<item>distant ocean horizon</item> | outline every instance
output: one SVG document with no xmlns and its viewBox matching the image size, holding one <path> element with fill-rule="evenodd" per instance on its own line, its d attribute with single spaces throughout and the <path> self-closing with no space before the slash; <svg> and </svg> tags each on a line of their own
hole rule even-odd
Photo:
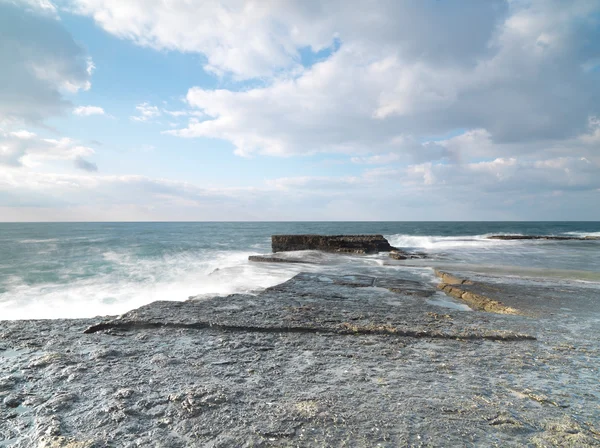
<svg viewBox="0 0 600 448">
<path fill-rule="evenodd" d="M 185 300 L 190 296 L 211 296 L 238 293 L 251 294 L 287 280 L 299 272 L 309 270 L 322 270 L 330 272 L 388 274 L 400 269 L 422 280 L 435 281 L 433 266 L 500 274 L 519 280 L 532 279 L 536 281 L 577 282 L 600 292 L 600 241 L 494 241 L 486 237 L 496 234 L 574 236 L 600 236 L 600 221 L 214 221 L 188 222 L 96 222 L 0 223 L 0 319 L 69 318 L 119 314 L 156 300 Z M 270 253 L 270 235 L 288 233 L 341 234 L 383 234 L 393 246 L 428 253 L 429 259 L 390 263 L 386 254 L 363 256 L 336 256 L 306 253 L 306 257 L 320 257 L 318 265 L 307 264 L 291 265 L 248 262 L 249 255 Z"/>
</svg>

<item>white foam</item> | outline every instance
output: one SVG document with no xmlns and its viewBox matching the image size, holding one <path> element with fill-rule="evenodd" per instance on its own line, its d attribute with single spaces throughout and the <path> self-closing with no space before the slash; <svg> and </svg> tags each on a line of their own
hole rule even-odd
<svg viewBox="0 0 600 448">
<path fill-rule="evenodd" d="M 386 236 L 392 246 L 403 248 L 422 249 L 430 251 L 453 249 L 462 247 L 467 248 L 500 246 L 508 244 L 514 244 L 514 241 L 495 240 L 487 238 L 492 234 L 469 236 L 419 236 L 400 234 Z"/>
<path fill-rule="evenodd" d="M 183 254 L 153 259 L 139 259 L 127 252 L 106 252 L 102 256 L 116 266 L 112 272 L 103 273 L 62 283 L 26 284 L 19 276 L 13 276 L 2 285 L 8 290 L 0 295 L 0 319 L 79 318 L 120 314 L 143 305 L 159 300 L 182 301 L 191 296 L 216 296 L 257 291 L 286 281 L 302 269 L 293 265 L 272 267 L 265 264 L 247 262 L 249 252 L 222 252 L 197 254 Z M 60 275 L 67 278 L 72 271 Z"/>
<path fill-rule="evenodd" d="M 585 237 L 600 237 L 600 232 L 585 232 L 573 231 L 571 232 L 565 232 L 565 235 L 567 235 L 584 238 Z"/>
</svg>

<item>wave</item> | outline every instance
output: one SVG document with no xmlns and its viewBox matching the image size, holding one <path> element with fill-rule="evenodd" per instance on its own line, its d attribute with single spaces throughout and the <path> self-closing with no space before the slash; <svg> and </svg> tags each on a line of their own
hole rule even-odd
<svg viewBox="0 0 600 448">
<path fill-rule="evenodd" d="M 419 236 L 404 234 L 387 235 L 386 237 L 392 246 L 410 249 L 420 249 L 432 251 L 460 248 L 478 248 L 504 246 L 508 244 L 523 244 L 519 241 L 514 241 L 492 240 L 487 238 L 493 234 L 454 236 Z"/>
<path fill-rule="evenodd" d="M 252 293 L 288 280 L 302 268 L 293 266 L 274 268 L 266 265 L 249 263 L 247 258 L 253 252 L 209 251 L 198 254 L 177 254 L 149 259 L 142 259 L 127 251 L 119 252 L 109 251 L 102 254 L 106 264 L 94 271 L 94 266 L 72 266 L 59 273 L 60 281 L 45 282 L 33 284 L 18 276 L 12 276 L 0 285 L 0 315 L 6 320 L 60 318 L 81 318 L 108 315 L 117 315 L 157 300 L 182 301 L 191 296 L 223 296 L 235 293 Z"/>
<path fill-rule="evenodd" d="M 307 263 L 254 263 L 248 261 L 248 256 L 258 254 L 255 249 L 232 251 L 215 249 L 200 251 L 175 252 L 158 256 L 139 255 L 139 248 L 131 246 L 120 249 L 113 248 L 98 253 L 89 249 L 85 257 L 74 259 L 69 263 L 53 270 L 51 279 L 43 278 L 46 273 L 42 270 L 32 279 L 32 269 L 22 275 L 6 276 L 0 284 L 0 318 L 8 320 L 62 318 L 87 318 L 97 316 L 118 315 L 157 300 L 181 301 L 192 297 L 199 300 L 207 297 L 224 296 L 235 293 L 254 294 L 264 289 L 284 282 L 303 271 L 338 274 L 362 273 L 366 270 L 377 271 L 401 270 L 407 275 L 432 281 L 433 272 L 430 268 L 393 266 L 384 265 L 387 257 L 375 255 L 369 256 L 358 256 L 331 254 L 315 251 L 305 251 L 277 254 L 282 258 L 293 258 Z"/>
<path fill-rule="evenodd" d="M 572 231 L 570 232 L 566 232 L 563 234 L 571 236 L 579 237 L 583 238 L 584 237 L 600 237 L 600 232 L 586 232 L 576 231 Z"/>
</svg>

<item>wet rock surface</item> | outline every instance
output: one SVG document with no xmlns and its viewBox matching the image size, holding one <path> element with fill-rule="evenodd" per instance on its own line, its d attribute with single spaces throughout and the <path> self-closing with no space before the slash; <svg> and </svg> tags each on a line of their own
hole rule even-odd
<svg viewBox="0 0 600 448">
<path fill-rule="evenodd" d="M 116 318 L 42 321 L 0 321 L 0 446 L 29 447 L 211 446 L 216 447 L 243 446 L 562 446 L 600 446 L 600 393 L 596 385 L 600 364 L 598 320 L 588 318 L 596 309 L 594 300 L 574 286 L 549 287 L 507 284 L 499 277 L 477 277 L 468 287 L 479 288 L 510 306 L 524 311 L 528 315 L 504 315 L 438 306 L 445 300 L 453 301 L 437 289 L 435 284 L 404 278 L 400 272 L 395 276 L 339 275 L 304 273 L 257 295 L 238 295 L 186 302 L 155 302 Z M 447 273 L 459 279 L 469 278 L 463 273 Z"/>
<path fill-rule="evenodd" d="M 396 260 L 419 259 L 423 259 L 428 258 L 426 254 L 421 252 L 408 252 L 397 249 L 395 249 L 389 253 L 389 257 Z"/>
<path fill-rule="evenodd" d="M 272 250 L 274 253 L 288 251 L 311 250 L 318 250 L 329 252 L 364 254 L 382 252 L 388 252 L 396 249 L 381 235 L 335 235 L 331 236 L 325 235 L 272 235 Z"/>
</svg>

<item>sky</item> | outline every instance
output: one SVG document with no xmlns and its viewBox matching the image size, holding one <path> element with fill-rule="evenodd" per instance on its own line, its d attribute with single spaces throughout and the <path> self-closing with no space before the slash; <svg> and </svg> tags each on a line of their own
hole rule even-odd
<svg viewBox="0 0 600 448">
<path fill-rule="evenodd" d="M 88 221 L 449 220 L 600 220 L 600 0 L 160 0 L 0 0 L 0 221 Z"/>
</svg>

